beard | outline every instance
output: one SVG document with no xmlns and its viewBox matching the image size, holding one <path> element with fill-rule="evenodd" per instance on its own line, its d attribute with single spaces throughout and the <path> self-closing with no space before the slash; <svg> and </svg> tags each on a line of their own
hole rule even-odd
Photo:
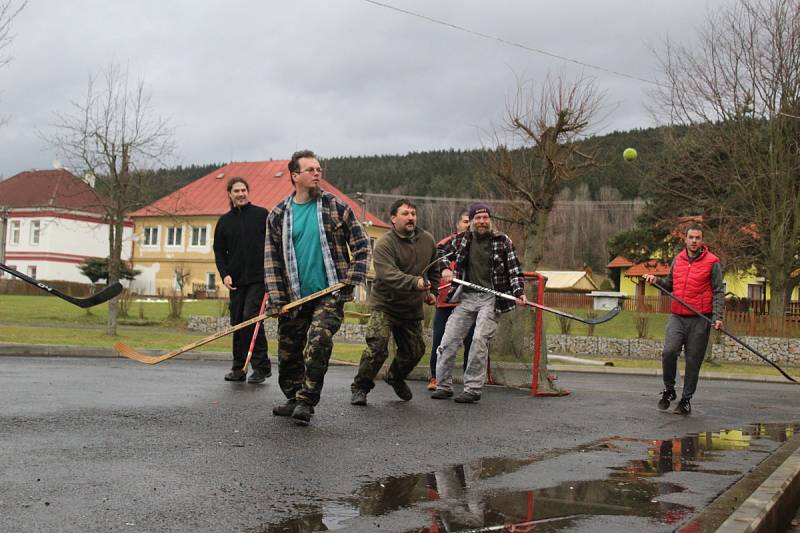
<svg viewBox="0 0 800 533">
<path fill-rule="evenodd" d="M 317 199 L 321 194 L 321 189 L 319 185 L 315 185 L 308 189 L 308 193 L 311 198 L 313 199 Z"/>
<path fill-rule="evenodd" d="M 403 225 L 399 227 L 395 226 L 395 230 L 401 235 L 408 237 L 414 234 L 416 227 L 415 225 Z"/>
</svg>

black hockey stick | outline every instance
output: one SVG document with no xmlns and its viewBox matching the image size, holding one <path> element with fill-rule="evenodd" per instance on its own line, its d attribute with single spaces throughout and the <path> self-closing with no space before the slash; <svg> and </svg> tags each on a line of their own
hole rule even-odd
<svg viewBox="0 0 800 533">
<path fill-rule="evenodd" d="M 742 346 L 750 351 L 776 369 L 788 380 L 796 384 L 800 384 L 800 383 L 788 374 L 775 363 L 760 353 L 755 349 L 734 335 L 723 328 L 718 329 Z M 657 284 L 653 284 L 660 290 L 707 322 L 713 326 L 713 321 L 705 315 L 676 295 Z"/>
<path fill-rule="evenodd" d="M 527 302 L 527 305 L 551 313 L 586 324 L 595 325 L 609 321 L 619 314 L 621 310 L 621 306 L 617 306 L 606 314 L 596 318 L 592 319 L 581 317 L 552 308 L 533 302 Z M 512 295 L 500 292 L 486 287 L 461 280 L 456 278 L 452 278 L 452 282 L 477 290 L 495 295 L 495 296 L 509 300 L 515 301 L 518 299 Z"/>
<path fill-rule="evenodd" d="M 118 282 L 109 285 L 97 293 L 85 298 L 78 298 L 72 297 L 61 292 L 40 281 L 38 281 L 4 264 L 0 263 L 0 270 L 4 271 L 16 277 L 72 304 L 82 308 L 88 308 L 105 302 L 120 294 L 123 289 L 122 285 Z"/>
</svg>

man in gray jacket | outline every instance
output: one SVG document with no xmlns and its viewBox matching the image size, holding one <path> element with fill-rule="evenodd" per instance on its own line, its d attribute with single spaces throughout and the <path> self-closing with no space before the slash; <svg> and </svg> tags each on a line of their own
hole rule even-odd
<svg viewBox="0 0 800 533">
<path fill-rule="evenodd" d="M 397 353 L 384 379 L 404 402 L 412 399 L 412 392 L 404 380 L 423 356 L 425 349 L 423 330 L 423 303 L 434 305 L 435 298 L 431 291 L 438 287 L 439 267 L 437 263 L 426 273 L 425 268 L 436 262 L 437 248 L 432 235 L 416 227 L 416 206 L 406 199 L 395 201 L 390 210 L 392 229 L 379 239 L 373 252 L 373 259 L 376 277 L 370 297 L 372 311 L 366 330 L 367 347 L 362 354 L 358 372 L 351 386 L 353 405 L 365 406 L 367 394 L 374 386 L 375 377 L 388 356 L 388 346 L 390 335 L 394 337 L 397 347 Z"/>
</svg>

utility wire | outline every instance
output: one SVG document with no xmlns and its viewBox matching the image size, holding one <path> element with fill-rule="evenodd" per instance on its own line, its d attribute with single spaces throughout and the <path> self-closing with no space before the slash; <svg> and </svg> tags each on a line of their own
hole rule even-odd
<svg viewBox="0 0 800 533">
<path fill-rule="evenodd" d="M 400 8 L 374 0 L 362 0 L 366 2 L 381 7 L 418 18 L 453 29 L 522 49 L 531 52 L 547 56 L 593 69 L 630 79 L 657 86 L 665 87 L 664 85 L 657 82 L 615 70 L 610 69 L 561 55 L 525 45 L 499 37 L 487 34 L 428 16 Z"/>
<path fill-rule="evenodd" d="M 401 197 L 413 201 L 420 201 L 462 203 L 466 204 L 477 202 L 485 202 L 490 204 L 503 205 L 517 203 L 511 200 L 483 198 L 444 197 L 426 196 L 416 196 L 380 193 L 371 193 L 357 192 L 349 196 L 357 198 L 391 199 L 396 200 Z M 638 199 L 632 200 L 567 200 L 555 201 L 555 205 L 568 206 L 595 206 L 599 207 L 612 206 L 628 206 L 640 204 L 644 204 L 644 200 Z"/>
</svg>

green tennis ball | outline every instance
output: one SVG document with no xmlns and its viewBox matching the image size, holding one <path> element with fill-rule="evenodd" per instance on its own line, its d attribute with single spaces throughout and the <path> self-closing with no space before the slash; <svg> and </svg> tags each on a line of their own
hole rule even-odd
<svg viewBox="0 0 800 533">
<path fill-rule="evenodd" d="M 627 161 L 632 161 L 636 159 L 638 155 L 637 151 L 633 148 L 628 148 L 623 151 L 623 158 Z"/>
</svg>

